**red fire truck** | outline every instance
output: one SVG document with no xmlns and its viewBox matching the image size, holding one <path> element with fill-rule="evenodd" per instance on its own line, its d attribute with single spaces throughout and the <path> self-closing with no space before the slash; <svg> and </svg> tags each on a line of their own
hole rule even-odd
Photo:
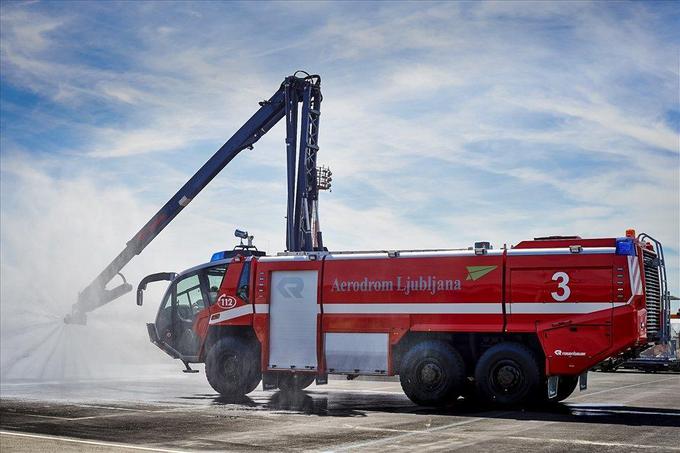
<svg viewBox="0 0 680 453">
<path fill-rule="evenodd" d="M 411 400 L 422 405 L 445 405 L 462 395 L 471 382 L 482 398 L 502 405 L 568 397 L 589 368 L 610 356 L 647 344 L 659 335 L 660 317 L 658 242 L 629 230 L 623 238 L 583 239 L 579 237 L 549 237 L 521 242 L 512 248 L 492 249 L 488 243 L 476 243 L 474 248 L 458 250 L 355 252 L 303 252 L 264 256 L 249 246 L 215 254 L 211 262 L 179 273 L 154 274 L 140 283 L 139 299 L 148 281 L 171 279 L 155 323 L 147 325 L 152 343 L 187 364 L 205 362 L 207 378 L 214 389 L 225 396 L 243 395 L 253 390 L 263 378 L 264 388 L 299 389 L 326 382 L 328 374 L 383 376 L 398 375 L 404 391 Z"/>
<path fill-rule="evenodd" d="M 668 292 L 661 243 L 646 235 L 636 236 L 632 230 L 620 238 L 546 237 L 520 243 L 509 249 L 493 250 L 488 243 L 478 243 L 471 249 L 361 252 L 329 252 L 323 243 L 318 214 L 319 190 L 330 189 L 331 171 L 317 165 L 322 78 L 300 71 L 286 78 L 272 97 L 259 103 L 260 108 L 166 203 L 126 245 L 120 253 L 81 293 L 64 322 L 84 325 L 87 313 L 132 290 L 120 271 L 150 243 L 238 153 L 250 148 L 279 121 L 285 119 L 287 175 L 286 253 L 267 257 L 252 246 L 252 237 L 237 229 L 237 236 L 249 242 L 232 251 L 216 253 L 211 262 L 180 273 L 152 274 L 141 281 L 136 292 L 139 305 L 148 282 L 171 280 L 154 324 L 147 325 L 151 341 L 192 370 L 189 364 L 205 362 L 209 383 L 222 395 L 243 395 L 253 390 L 262 379 L 264 389 L 302 389 L 314 382 L 325 383 L 328 375 L 399 375 L 405 393 L 417 404 L 442 405 L 454 400 L 473 384 L 477 394 L 490 401 L 509 404 L 537 400 L 566 398 L 580 381 L 583 388 L 587 370 L 605 358 L 667 337 Z M 119 274 L 124 282 L 107 289 L 107 285 Z"/>
</svg>

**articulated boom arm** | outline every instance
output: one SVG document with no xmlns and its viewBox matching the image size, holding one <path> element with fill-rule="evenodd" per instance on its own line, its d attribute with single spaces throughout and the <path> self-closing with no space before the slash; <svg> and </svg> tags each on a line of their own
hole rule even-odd
<svg viewBox="0 0 680 453">
<path fill-rule="evenodd" d="M 115 299 L 132 290 L 132 286 L 126 282 L 120 271 L 134 256 L 140 254 L 146 247 L 212 180 L 243 149 L 250 148 L 280 120 L 286 116 L 286 140 L 288 172 L 287 247 L 288 251 L 309 251 L 323 247 L 318 222 L 318 189 L 316 179 L 316 154 L 318 150 L 318 132 L 321 98 L 320 77 L 304 73 L 306 77 L 297 77 L 297 73 L 286 78 L 280 87 L 269 100 L 260 102 L 260 108 L 179 190 L 140 230 L 126 245 L 122 252 L 80 293 L 71 313 L 64 318 L 67 323 L 85 323 L 85 314 Z M 298 112 L 301 103 L 300 147 L 296 186 L 296 175 Z M 123 279 L 123 283 L 111 289 L 105 287 L 118 273 Z"/>
</svg>

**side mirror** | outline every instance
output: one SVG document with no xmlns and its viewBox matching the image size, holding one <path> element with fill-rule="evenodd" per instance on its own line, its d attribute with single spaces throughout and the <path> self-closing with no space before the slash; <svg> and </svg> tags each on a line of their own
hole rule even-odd
<svg viewBox="0 0 680 453">
<path fill-rule="evenodd" d="M 137 288 L 136 302 L 138 306 L 143 306 L 143 293 L 148 283 L 158 281 L 170 281 L 174 280 L 177 276 L 177 274 L 172 272 L 168 272 L 164 273 L 158 273 L 149 275 L 143 279 L 139 284 Z"/>
<path fill-rule="evenodd" d="M 138 306 L 142 306 L 143 304 L 143 292 L 146 288 L 146 284 L 142 286 L 141 284 L 140 284 L 137 289 L 136 298 L 136 302 Z"/>
</svg>

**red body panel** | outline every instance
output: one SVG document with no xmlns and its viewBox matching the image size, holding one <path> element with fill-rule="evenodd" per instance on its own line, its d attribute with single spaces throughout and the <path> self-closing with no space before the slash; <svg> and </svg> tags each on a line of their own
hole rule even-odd
<svg viewBox="0 0 680 453">
<path fill-rule="evenodd" d="M 524 241 L 514 248 L 477 255 L 472 251 L 403 253 L 399 256 L 375 255 L 329 254 L 274 258 L 251 258 L 250 305 L 238 298 L 236 305 L 227 309 L 214 305 L 209 309 L 210 325 L 251 325 L 262 346 L 262 367 L 266 369 L 269 351 L 269 311 L 272 271 L 314 270 L 318 272 L 318 372 L 325 372 L 323 337 L 327 333 L 386 333 L 393 347 L 409 332 L 449 332 L 535 335 L 544 351 L 546 375 L 573 375 L 581 373 L 607 357 L 646 341 L 642 262 L 638 256 L 616 255 L 616 239 L 570 239 L 566 240 Z M 220 295 L 235 296 L 242 263 L 240 257 L 228 270 L 220 289 Z M 209 326 L 202 315 L 196 322 L 196 330 L 204 339 Z M 583 246 L 578 250 L 569 250 L 574 245 Z"/>
<path fill-rule="evenodd" d="M 470 256 L 402 258 L 344 259 L 340 258 L 324 261 L 323 288 L 322 296 L 325 328 L 330 328 L 337 332 L 387 332 L 408 330 L 421 331 L 501 332 L 503 325 L 502 290 L 502 254 L 494 256 Z M 472 279 L 468 270 L 470 266 L 486 267 L 492 269 L 476 280 Z"/>
</svg>

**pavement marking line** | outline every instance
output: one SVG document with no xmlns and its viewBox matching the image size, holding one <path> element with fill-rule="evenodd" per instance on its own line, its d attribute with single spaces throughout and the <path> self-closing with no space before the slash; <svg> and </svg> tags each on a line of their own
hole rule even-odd
<svg viewBox="0 0 680 453">
<path fill-rule="evenodd" d="M 340 388 L 330 389 L 325 390 L 316 390 L 308 392 L 310 393 L 319 393 L 326 394 L 335 392 L 348 393 L 355 393 L 376 394 L 397 394 L 406 396 L 403 391 L 381 391 L 373 390 L 355 389 L 357 390 L 349 389 L 338 389 Z"/>
<path fill-rule="evenodd" d="M 70 421 L 75 421 L 95 419 L 116 417 L 132 415 L 129 413 L 132 412 L 138 414 L 146 413 L 145 414 L 165 413 L 177 411 L 187 410 L 187 408 L 182 408 L 164 409 L 154 410 L 121 408 L 119 409 L 127 412 L 120 413 L 75 417 L 66 417 L 50 415 L 23 413 L 15 413 L 15 414 L 28 417 L 43 418 Z M 105 408 L 115 410 L 120 408 L 110 407 L 110 408 L 101 406 L 97 406 L 77 405 L 77 406 L 82 407 Z"/>
<path fill-rule="evenodd" d="M 121 414 L 119 413 L 115 414 L 101 415 L 95 416 L 73 417 L 66 417 L 54 416 L 35 414 L 28 414 L 22 413 L 21 416 L 24 417 L 45 418 L 49 419 L 67 421 L 76 421 L 92 419 L 104 418 L 125 416 L 130 415 L 127 413 Z"/>
<path fill-rule="evenodd" d="M 57 416 L 53 416 L 36 414 L 16 413 L 15 413 L 11 415 L 17 415 L 17 414 L 23 417 L 28 417 L 43 418 L 60 420 L 67 421 L 73 421 L 73 419 L 71 418 Z"/>
<path fill-rule="evenodd" d="M 453 427 L 465 425 L 488 419 L 490 417 L 480 417 L 467 420 L 465 420 L 433 428 L 428 428 L 424 430 L 413 431 L 393 436 L 386 437 L 369 441 L 351 444 L 338 448 L 333 448 L 324 451 L 329 452 L 345 451 L 355 449 L 359 449 L 408 437 L 421 434 L 427 434 L 448 429 Z M 496 414 L 496 416 L 508 415 L 511 412 L 504 412 L 502 413 Z"/>
<path fill-rule="evenodd" d="M 577 405 L 569 405 L 569 408 L 579 411 L 586 412 L 607 413 L 614 414 L 623 414 L 646 415 L 650 415 L 671 416 L 680 417 L 680 412 L 666 412 L 646 411 L 624 410 L 620 410 L 616 408 L 608 409 L 603 408 L 581 407 Z"/>
<path fill-rule="evenodd" d="M 111 406 L 105 406 L 89 404 L 79 403 L 73 403 L 73 405 L 77 407 L 90 408 L 94 408 L 105 409 L 125 411 L 144 412 L 153 412 L 153 410 L 145 409 L 141 409 L 127 408 Z"/>
<path fill-rule="evenodd" d="M 507 436 L 506 439 L 534 442 L 542 442 L 559 443 L 579 445 L 590 446 L 605 446 L 624 447 L 642 449 L 653 449 L 658 451 L 667 450 L 680 451 L 680 447 L 656 445 L 647 445 L 617 442 L 595 441 L 591 441 L 579 439 L 565 439 L 543 438 L 526 437 L 516 436 Z"/>
<path fill-rule="evenodd" d="M 56 436 L 32 434 L 7 431 L 0 431 L 0 436 L 5 435 L 10 436 L 31 438 L 65 442 L 108 447 L 125 449 L 129 449 L 147 451 L 152 451 L 168 453 L 187 453 L 182 450 L 174 450 L 157 447 L 146 447 L 129 444 L 125 444 L 97 441 L 92 441 L 68 438 Z"/>
<path fill-rule="evenodd" d="M 343 427 L 349 429 L 364 431 L 373 431 L 386 432 L 409 433 L 418 433 L 418 430 L 407 430 L 391 428 L 372 427 L 364 426 L 357 426 L 348 424 L 344 424 Z"/>
<path fill-rule="evenodd" d="M 668 378 L 660 379 L 657 380 L 627 385 L 610 389 L 601 390 L 596 392 L 589 393 L 580 395 L 570 398 L 570 400 L 587 397 L 599 394 L 623 389 L 633 387 L 644 385 L 648 385 L 656 383 L 663 382 L 675 379 L 679 379 L 676 377 L 672 377 Z"/>
<path fill-rule="evenodd" d="M 109 383 L 132 382 L 139 382 L 148 381 L 150 382 L 157 381 L 159 377 L 167 379 L 181 380 L 174 374 L 165 374 L 160 376 L 151 376 L 130 378 L 106 379 L 83 379 L 64 381 L 52 380 L 54 381 L 13 382 L 3 382 L 1 386 L 6 387 L 18 386 L 55 385 L 70 384 L 68 385 L 91 384 Z"/>
</svg>

